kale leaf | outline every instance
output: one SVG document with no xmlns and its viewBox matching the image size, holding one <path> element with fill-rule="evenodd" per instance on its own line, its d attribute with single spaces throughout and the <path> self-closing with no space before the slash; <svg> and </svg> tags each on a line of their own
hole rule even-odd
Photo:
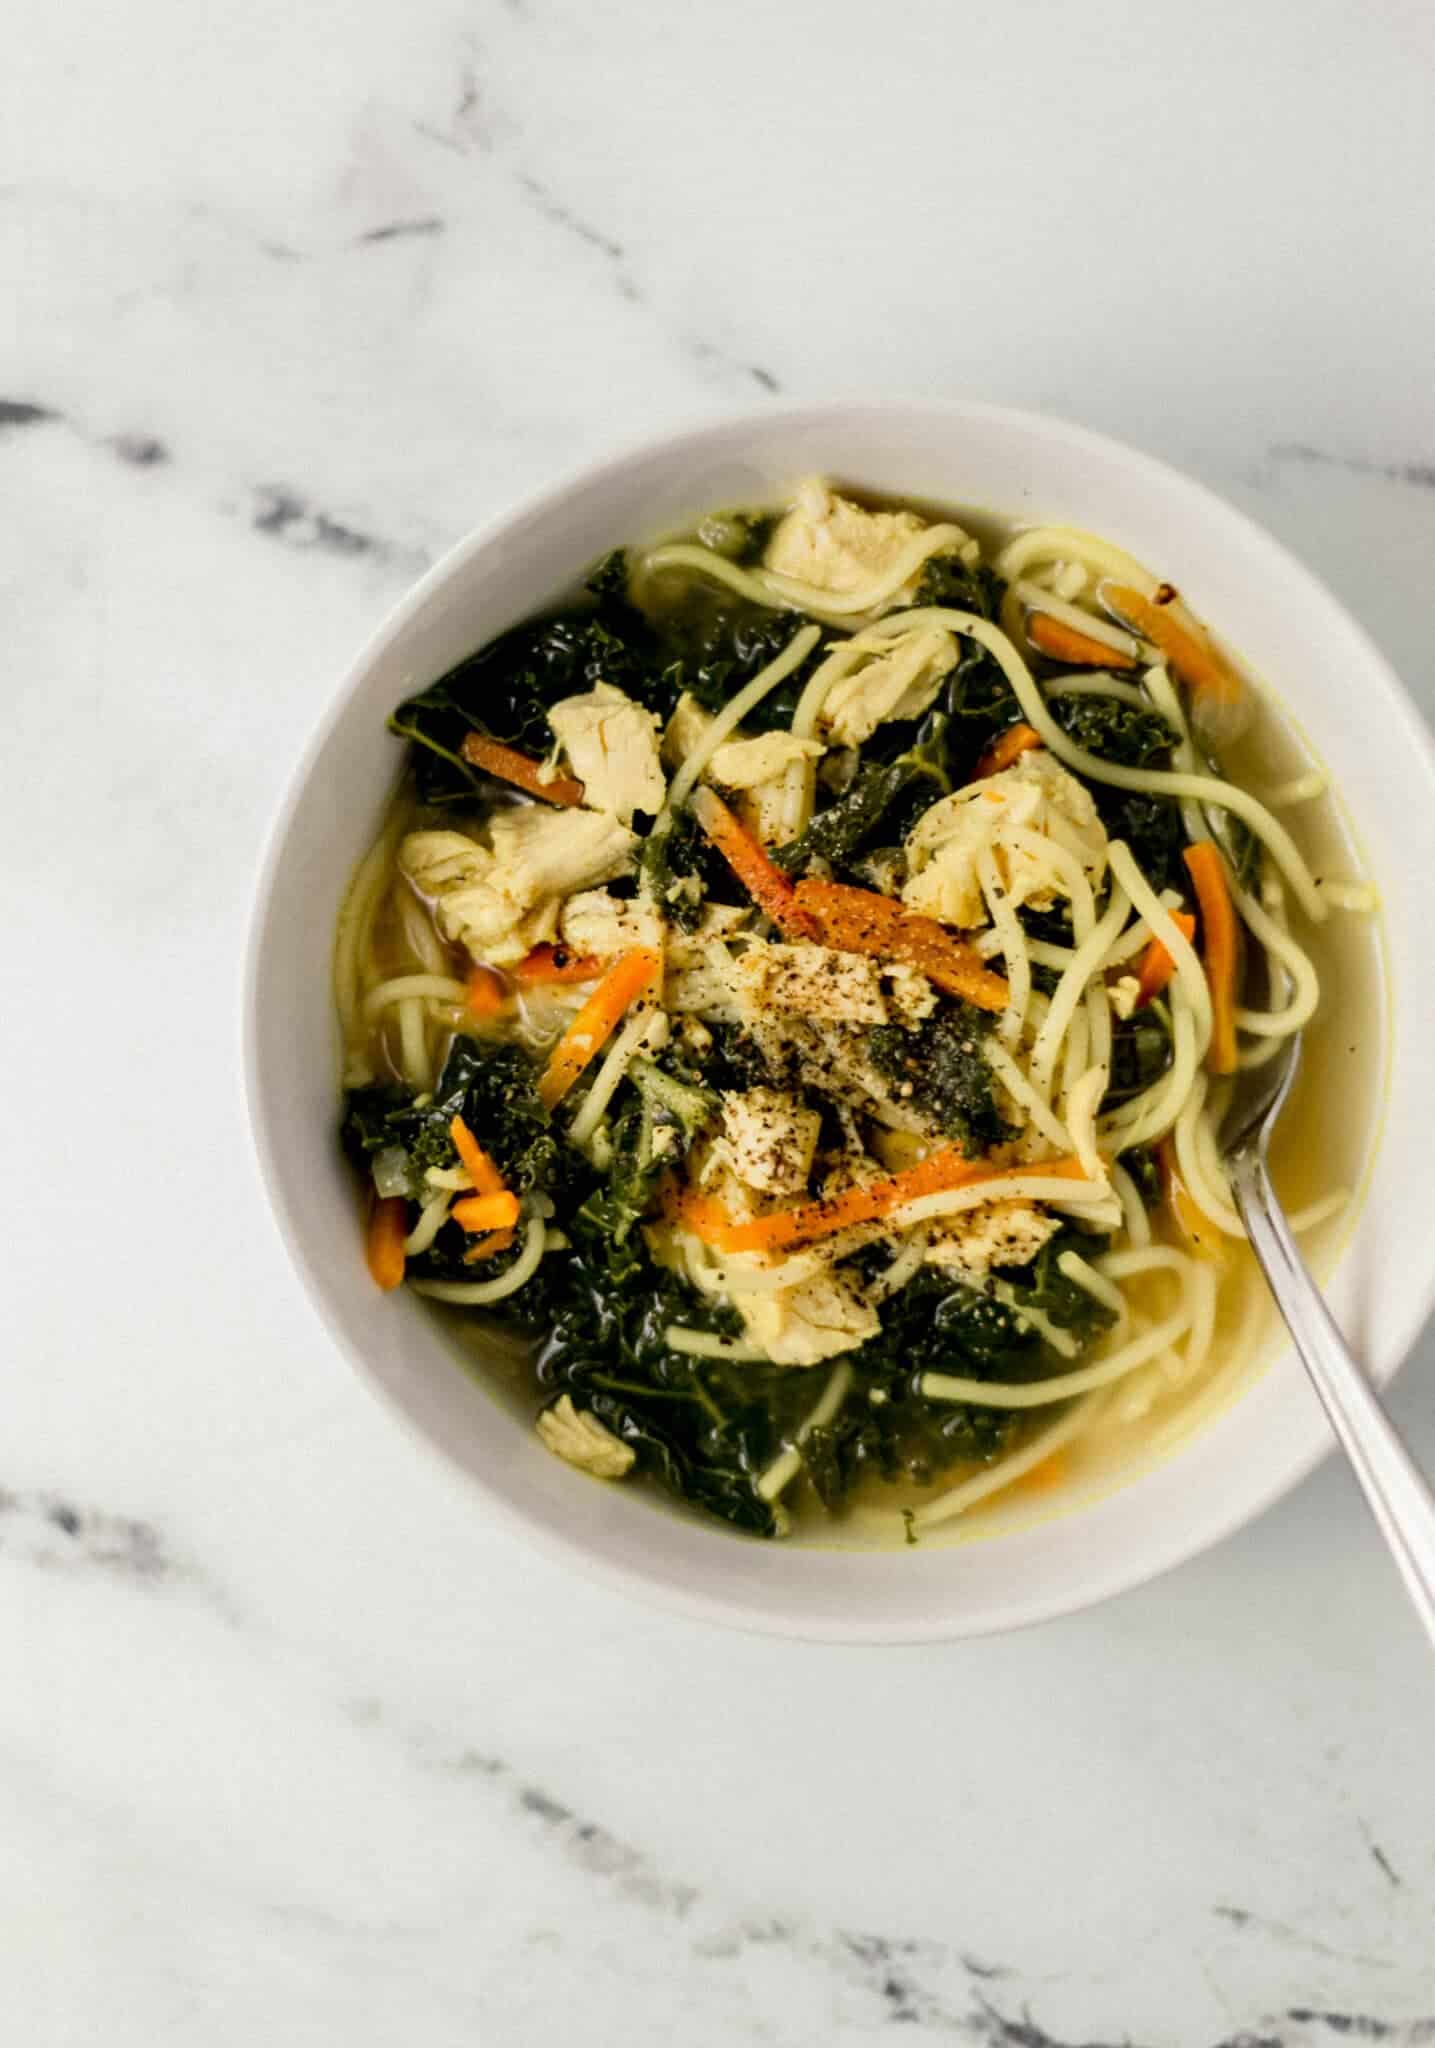
<svg viewBox="0 0 1435 2048">
<path fill-rule="evenodd" d="M 772 610 L 736 597 L 725 590 L 694 582 L 676 607 L 656 615 L 655 622 L 673 669 L 673 679 L 709 711 L 717 710 L 787 648 L 796 634 L 810 621 L 797 612 Z M 793 675 L 768 693 L 743 721 L 743 731 L 750 733 L 789 729 L 802 689 L 821 656 L 820 644 Z"/>
<path fill-rule="evenodd" d="M 589 1175 L 582 1157 L 562 1140 L 536 1090 L 537 1064 L 517 1043 L 494 1044 L 463 1035 L 456 1037 L 429 1101 L 419 1106 L 407 1090 L 386 1083 L 348 1091 L 341 1135 L 346 1149 L 358 1165 L 366 1167 L 376 1152 L 399 1146 L 407 1157 L 410 1200 L 423 1199 L 425 1171 L 452 1167 L 458 1162 L 449 1126 L 460 1115 L 499 1168 L 509 1186 L 521 1194 L 541 1192 L 560 1200 L 571 1195 Z"/>
<path fill-rule="evenodd" d="M 1113 1019 L 1111 1077 L 1105 1101 L 1109 1104 L 1119 1103 L 1149 1088 L 1167 1071 L 1173 1055 L 1170 1025 L 1163 1004 L 1153 1003 L 1137 1011 L 1128 1019 Z"/>
<path fill-rule="evenodd" d="M 662 1175 L 681 1163 L 691 1145 L 717 1113 L 718 1098 L 708 1090 L 640 1056 L 630 1061 L 624 1093 L 628 1098 L 610 1133 L 612 1157 L 602 1185 L 589 1196 L 578 1213 L 578 1225 L 593 1229 L 606 1252 L 610 1281 L 619 1287 L 630 1283 L 647 1263 L 646 1252 L 634 1228 L 650 1209 Z"/>
<path fill-rule="evenodd" d="M 807 1375 L 778 1368 L 696 1358 L 670 1348 L 664 1332 L 671 1323 L 736 1339 L 741 1325 L 734 1311 L 714 1308 L 639 1252 L 630 1266 L 614 1259 L 600 1219 L 581 1213 L 574 1223 L 572 1248 L 563 1261 L 562 1294 L 547 1304 L 548 1333 L 535 1362 L 539 1384 L 555 1398 L 565 1391 L 637 1452 L 640 1467 L 675 1495 L 743 1530 L 766 1537 L 778 1533 L 778 1516 L 756 1490 L 756 1480 L 814 1399 Z"/>
<path fill-rule="evenodd" d="M 1111 697 L 1057 695 L 1048 702 L 1050 713 L 1075 742 L 1102 759 L 1133 767 L 1166 767 L 1176 736 L 1160 714 Z M 1092 793 L 1109 838 L 1123 840 L 1155 890 L 1182 886 L 1185 876 L 1181 855 L 1187 842 L 1178 803 L 1165 798 L 1092 784 Z"/>
<path fill-rule="evenodd" d="M 1099 758 L 1127 766 L 1139 767 L 1163 765 L 1176 741 L 1176 733 L 1158 713 L 1114 697 L 1082 694 L 1055 694 L 1047 705 L 1054 722 L 1077 744 Z"/>
<path fill-rule="evenodd" d="M 554 744 L 546 710 L 565 696 L 591 690 L 599 681 L 609 683 L 662 716 L 670 712 L 681 685 L 645 617 L 628 601 L 626 559 L 618 550 L 597 565 L 586 584 L 592 603 L 514 627 L 453 667 L 430 686 L 401 704 L 389 719 L 389 731 L 412 742 L 416 790 L 421 801 L 435 805 L 471 801 L 492 784 L 461 757 L 463 739 L 472 732 L 541 756 Z"/>
<path fill-rule="evenodd" d="M 897 1024 L 876 1025 L 868 1035 L 868 1052 L 874 1066 L 915 1110 L 929 1118 L 937 1130 L 957 1140 L 967 1155 L 982 1154 L 1015 1134 L 996 1108 L 993 1075 L 981 1045 L 990 1024 L 989 1016 L 963 1001 L 945 1003 L 914 1030 Z"/>
<path fill-rule="evenodd" d="M 982 563 L 970 568 L 953 554 L 929 558 L 922 570 L 914 603 L 921 608 L 934 606 L 971 612 L 992 622 L 998 618 L 1006 585 L 994 570 Z"/>
<path fill-rule="evenodd" d="M 816 816 L 801 836 L 775 851 L 773 860 L 790 873 L 804 873 L 815 857 L 841 870 L 882 829 L 885 844 L 900 844 L 920 816 L 952 789 L 947 742 L 948 717 L 939 711 L 927 718 L 909 747 L 890 762 L 872 761 L 861 767 L 847 790 Z"/>
<path fill-rule="evenodd" d="M 672 815 L 662 830 L 649 833 L 639 855 L 639 869 L 656 903 L 660 905 L 666 917 L 684 931 L 693 932 L 701 920 L 705 901 L 731 899 L 737 889 L 730 868 L 700 830 L 690 810 L 685 807 Z"/>
</svg>

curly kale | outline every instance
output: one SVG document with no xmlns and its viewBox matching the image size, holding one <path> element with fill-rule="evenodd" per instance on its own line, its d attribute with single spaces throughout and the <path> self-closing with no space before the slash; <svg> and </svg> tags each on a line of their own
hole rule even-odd
<svg viewBox="0 0 1435 2048">
<path fill-rule="evenodd" d="M 494 1044 L 466 1036 L 456 1037 L 430 1099 L 420 1106 L 408 1090 L 384 1083 L 347 1092 L 341 1136 L 354 1163 L 366 1168 L 377 1153 L 403 1150 L 408 1197 L 415 1202 L 423 1199 L 425 1172 L 458 1164 L 449 1126 L 460 1115 L 498 1166 L 509 1186 L 521 1194 L 541 1192 L 560 1200 L 572 1194 L 589 1175 L 582 1157 L 563 1142 L 536 1090 L 537 1066 L 531 1055 L 515 1043 Z"/>
<path fill-rule="evenodd" d="M 962 1001 L 944 1004 L 915 1029 L 893 1024 L 874 1026 L 867 1039 L 870 1060 L 898 1094 L 945 1135 L 955 1138 L 968 1155 L 982 1154 L 1015 1134 L 996 1107 L 993 1075 L 981 1043 L 991 1023 L 985 1013 Z"/>
<path fill-rule="evenodd" d="M 639 1056 L 630 1062 L 624 1093 L 628 1100 L 609 1132 L 612 1158 L 603 1181 L 578 1211 L 577 1226 L 591 1228 L 606 1248 L 610 1279 L 616 1284 L 626 1284 L 648 1261 L 634 1227 L 650 1212 L 661 1177 L 681 1164 L 691 1145 L 717 1114 L 718 1099 L 711 1091 L 665 1070 L 651 1060 Z"/>
<path fill-rule="evenodd" d="M 676 607 L 654 615 L 654 622 L 672 667 L 673 680 L 707 710 L 716 711 L 786 649 L 796 634 L 811 622 L 798 612 L 770 610 L 712 586 L 693 584 Z M 743 730 L 752 733 L 789 729 L 802 689 L 821 656 L 820 644 L 793 675 L 768 693 L 743 721 Z"/>
<path fill-rule="evenodd" d="M 539 1385 L 553 1399 L 565 1392 L 638 1453 L 639 1467 L 676 1496 L 752 1534 L 776 1535 L 778 1515 L 756 1490 L 756 1480 L 813 1399 L 807 1376 L 778 1368 L 697 1358 L 669 1347 L 665 1333 L 673 1323 L 737 1341 L 741 1326 L 735 1311 L 714 1308 L 637 1249 L 631 1262 L 614 1256 L 601 1219 L 581 1213 L 541 1314 L 548 1330 L 535 1362 Z"/>
<path fill-rule="evenodd" d="M 1113 697 L 1059 694 L 1051 698 L 1047 708 L 1056 723 L 1077 744 L 1098 758 L 1131 767 L 1163 765 L 1178 737 L 1163 717 L 1156 712 Z"/>
<path fill-rule="evenodd" d="M 730 868 L 699 829 L 690 810 L 685 807 L 673 815 L 661 831 L 651 832 L 643 843 L 638 865 L 644 882 L 668 919 L 682 930 L 692 932 L 701 920 L 706 900 L 731 900 L 742 897 Z"/>
<path fill-rule="evenodd" d="M 670 712 L 682 685 L 653 630 L 628 598 L 626 560 L 621 550 L 604 558 L 591 574 L 586 587 L 591 603 L 515 627 L 449 670 L 427 689 L 401 703 L 389 720 L 389 731 L 411 742 L 416 791 L 422 801 L 436 805 L 472 801 L 492 784 L 461 757 L 463 740 L 472 732 L 542 757 L 554 744 L 546 710 L 561 699 L 607 682 L 662 716 Z"/>
<path fill-rule="evenodd" d="M 1106 1099 L 1107 1105 L 1119 1103 L 1149 1088 L 1167 1071 L 1173 1056 L 1170 1022 L 1163 1003 L 1152 1003 L 1126 1019 L 1113 1019 L 1112 1036 L 1111 1076 Z"/>
<path fill-rule="evenodd" d="M 1051 1372 L 1051 1357 L 1040 1337 L 1020 1316 L 1022 1305 L 1036 1308 L 1085 1347 L 1112 1324 L 1111 1314 L 1058 1270 L 1061 1251 L 1079 1246 L 1089 1257 L 1094 1241 L 1064 1229 L 1028 1267 L 1008 1273 L 1009 1302 L 928 1268 L 882 1307 L 882 1332 L 848 1355 L 857 1379 L 853 1391 L 832 1424 L 811 1434 L 801 1450 L 808 1477 L 828 1511 L 838 1510 L 865 1476 L 920 1486 L 932 1483 L 957 1461 L 995 1459 L 1009 1445 L 1017 1423 L 1012 1412 L 969 1403 L 931 1402 L 920 1393 L 919 1381 L 926 1372 L 946 1372 L 976 1379 L 1029 1381 Z"/>
<path fill-rule="evenodd" d="M 1165 768 L 1177 737 L 1160 714 L 1113 698 L 1081 695 L 1052 697 L 1047 708 L 1072 739 L 1097 757 L 1128 767 Z M 1165 798 L 1094 785 L 1091 790 L 1109 837 L 1124 840 L 1154 888 L 1180 887 L 1185 875 L 1180 856 L 1187 842 L 1178 804 Z"/>
<path fill-rule="evenodd" d="M 803 874 L 816 857 L 840 871 L 881 832 L 884 844 L 899 844 L 923 813 L 953 789 L 947 739 L 948 717 L 939 711 L 928 716 L 906 750 L 889 762 L 874 760 L 861 767 L 846 791 L 817 815 L 800 837 L 777 850 L 772 858 L 789 873 Z"/>
<path fill-rule="evenodd" d="M 970 568 L 955 555 L 930 557 L 922 570 L 914 602 L 919 608 L 936 606 L 970 612 L 992 622 L 998 618 L 1006 586 L 1002 578 L 991 568 L 982 564 Z"/>
</svg>

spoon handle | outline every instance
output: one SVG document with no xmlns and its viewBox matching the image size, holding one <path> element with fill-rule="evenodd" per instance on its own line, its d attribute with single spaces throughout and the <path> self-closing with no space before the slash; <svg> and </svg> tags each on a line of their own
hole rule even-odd
<svg viewBox="0 0 1435 2048">
<path fill-rule="evenodd" d="M 1397 1435 L 1335 1323 L 1300 1254 L 1259 1150 L 1252 1148 L 1231 1161 L 1231 1188 L 1253 1249 L 1335 1433 L 1347 1455 L 1429 1637 L 1435 1645 L 1435 1496 Z"/>
</svg>

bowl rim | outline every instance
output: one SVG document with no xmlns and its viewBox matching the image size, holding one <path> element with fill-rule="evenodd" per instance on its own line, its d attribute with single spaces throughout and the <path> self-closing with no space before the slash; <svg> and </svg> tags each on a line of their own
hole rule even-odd
<svg viewBox="0 0 1435 2048">
<path fill-rule="evenodd" d="M 1271 1468 L 1269 1476 L 1205 1515 L 1198 1526 L 1172 1519 L 1153 1531 L 1137 1556 L 1110 1555 L 1086 1569 L 1080 1587 L 1036 1596 L 1015 1591 L 972 1622 L 951 1611 L 923 1620 L 868 1617 L 849 1623 L 768 1612 L 696 1584 L 678 1585 L 593 1549 L 507 1496 L 461 1465 L 455 1452 L 420 1422 L 368 1362 L 329 1300 L 326 1274 L 310 1253 L 278 1163 L 261 1073 L 260 1010 L 264 945 L 290 833 L 316 763 L 369 670 L 431 598 L 503 534 L 540 520 L 569 496 L 676 444 L 701 446 L 747 432 L 861 419 L 977 421 L 1117 458 L 1158 486 L 1179 491 L 1218 517 L 1340 620 L 1364 659 L 1386 684 L 1385 712 L 1400 722 L 1435 797 L 1435 740 L 1399 674 L 1360 621 L 1312 570 L 1265 527 L 1200 480 L 1138 446 L 1055 414 L 974 399 L 893 394 L 703 408 L 641 433 L 627 434 L 501 507 L 458 539 L 388 607 L 336 684 L 286 776 L 265 828 L 242 961 L 241 1010 L 243 1092 L 255 1162 L 269 1212 L 312 1309 L 358 1379 L 428 1454 L 511 1531 L 578 1572 L 661 1610 L 780 1640 L 840 1643 L 850 1647 L 889 1647 L 1003 1634 L 1083 1611 L 1140 1587 L 1202 1555 L 1292 1491 L 1337 1446 L 1329 1432 Z M 1435 1307 L 1434 1261 L 1384 1334 L 1382 1386 L 1400 1370 Z M 1398 1013 L 1391 961 L 1384 962 L 1392 1022 Z M 741 1533 L 715 1528 L 714 1541 L 731 1542 Z M 1383 1140 L 1378 1137 L 1367 1173 L 1373 1173 Z M 827 1556 L 851 1555 L 834 1545 Z"/>
</svg>

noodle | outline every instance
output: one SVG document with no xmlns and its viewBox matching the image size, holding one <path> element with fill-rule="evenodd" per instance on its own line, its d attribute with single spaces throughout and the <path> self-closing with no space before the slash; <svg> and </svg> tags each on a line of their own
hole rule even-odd
<svg viewBox="0 0 1435 2048">
<path fill-rule="evenodd" d="M 484 1306 L 498 1301 L 518 1291 L 537 1271 L 546 1250 L 544 1221 L 534 1216 L 527 1224 L 524 1244 L 519 1256 L 505 1273 L 492 1281 L 472 1283 L 455 1283 L 418 1279 L 408 1283 L 418 1292 L 432 1299 L 457 1306 Z"/>
</svg>

